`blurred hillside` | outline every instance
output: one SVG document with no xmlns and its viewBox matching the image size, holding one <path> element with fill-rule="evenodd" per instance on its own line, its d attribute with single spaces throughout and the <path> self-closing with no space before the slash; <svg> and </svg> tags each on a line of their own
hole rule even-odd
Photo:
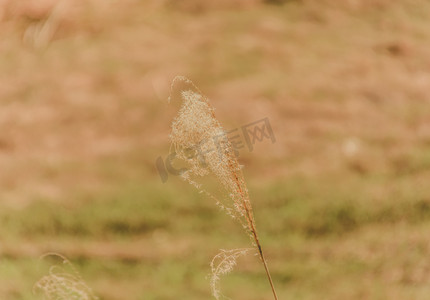
<svg viewBox="0 0 430 300">
<path fill-rule="evenodd" d="M 281 299 L 338 299 L 427 299 L 430 294 L 430 245 L 427 235 L 430 224 L 430 101 L 428 95 L 430 80 L 430 2 L 423 0 L 327 0 L 141 1 L 134 0 L 112 1 L 1 0 L 0 5 L 0 129 L 0 299 L 32 299 L 31 286 L 43 275 L 37 258 L 45 252 L 58 252 L 68 256 L 102 299 L 211 299 L 208 280 L 209 262 L 219 248 L 247 247 L 248 241 L 237 225 L 217 210 L 214 204 L 172 175 L 163 185 L 155 167 L 156 158 L 169 154 L 168 130 L 178 104 L 167 105 L 172 80 L 177 74 L 189 77 L 211 100 L 220 121 L 230 130 L 268 116 L 277 141 L 257 143 L 253 152 L 243 150 L 240 154 L 254 203 L 257 221 Z M 225 280 L 225 294 L 236 300 L 270 299 L 270 291 L 258 261 L 250 257 L 239 263 L 237 271 Z"/>
</svg>

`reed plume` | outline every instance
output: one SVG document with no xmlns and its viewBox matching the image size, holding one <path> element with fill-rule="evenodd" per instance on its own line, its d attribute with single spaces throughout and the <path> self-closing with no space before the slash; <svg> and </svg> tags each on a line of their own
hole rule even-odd
<svg viewBox="0 0 430 300">
<path fill-rule="evenodd" d="M 41 257 L 43 258 L 50 256 L 59 257 L 62 261 L 62 265 L 57 264 L 50 267 L 48 275 L 43 276 L 33 287 L 33 292 L 41 291 L 45 300 L 98 300 L 99 298 L 95 296 L 92 290 L 85 282 L 69 260 L 60 254 L 53 253 L 49 253 Z"/>
<path fill-rule="evenodd" d="M 244 255 L 248 253 L 250 249 L 239 249 L 227 250 L 221 249 L 220 253 L 215 256 L 212 260 L 210 264 L 212 273 L 210 285 L 211 285 L 212 293 L 214 297 L 218 300 L 223 296 L 218 287 L 218 284 L 220 280 L 221 275 L 225 275 L 232 271 L 236 263 L 237 258 Z"/>
<path fill-rule="evenodd" d="M 214 108 L 210 105 L 209 101 L 191 81 L 184 77 L 176 77 L 172 82 L 170 99 L 179 97 L 183 102 L 177 116 L 172 122 L 170 138 L 177 158 L 188 163 L 189 169 L 182 172 L 181 177 L 215 200 L 218 205 L 234 218 L 239 221 L 246 230 L 251 238 L 263 265 L 273 293 L 274 299 L 278 299 L 257 232 L 252 208 L 245 180 L 242 171 L 242 167 L 238 162 L 234 149 L 227 137 L 227 133 L 216 118 L 214 112 Z M 203 189 L 197 180 L 201 177 L 212 173 L 220 182 L 227 195 L 225 199 L 219 200 Z"/>
</svg>

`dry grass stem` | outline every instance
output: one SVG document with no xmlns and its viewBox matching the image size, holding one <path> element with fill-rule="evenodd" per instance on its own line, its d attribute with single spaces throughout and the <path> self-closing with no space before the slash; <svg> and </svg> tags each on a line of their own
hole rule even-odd
<svg viewBox="0 0 430 300">
<path fill-rule="evenodd" d="M 213 296 L 218 300 L 222 297 L 226 298 L 220 291 L 219 285 L 220 277 L 227 274 L 231 272 L 236 264 L 237 259 L 241 256 L 246 255 L 251 249 L 244 248 L 246 249 L 239 249 L 227 250 L 221 249 L 220 253 L 216 255 L 213 259 L 210 264 L 212 273 L 211 280 L 210 282 Z"/>
<path fill-rule="evenodd" d="M 51 266 L 49 270 L 49 274 L 41 278 L 34 286 L 34 293 L 38 290 L 43 293 L 44 299 L 49 300 L 98 300 L 99 298 L 95 296 L 91 288 L 88 286 L 68 259 L 59 254 L 51 253 L 43 256 L 42 259 L 49 256 L 59 257 L 62 261 L 63 266 L 57 265 Z"/>
<path fill-rule="evenodd" d="M 58 2 L 55 6 L 50 14 L 46 20 L 30 25 L 26 30 L 23 37 L 23 41 L 28 44 L 35 48 L 46 48 L 51 41 L 58 28 L 61 14 L 65 9 L 65 0 Z"/>
<path fill-rule="evenodd" d="M 208 194 L 197 181 L 201 177 L 212 174 L 218 179 L 227 195 L 226 199 L 219 200 L 212 196 L 220 207 L 224 209 L 234 218 L 240 221 L 249 234 L 258 250 L 259 255 L 264 266 L 275 300 L 277 297 L 258 236 L 252 208 L 245 180 L 242 171 L 242 167 L 238 162 L 236 155 L 224 129 L 216 118 L 214 112 L 214 108 L 210 105 L 209 101 L 189 79 L 182 77 L 176 77 L 173 81 L 171 89 L 172 90 L 170 99 L 179 96 L 183 102 L 177 117 L 173 120 L 170 138 L 175 151 L 178 158 L 187 162 L 190 168 L 181 175 L 184 179 L 204 192 Z"/>
</svg>

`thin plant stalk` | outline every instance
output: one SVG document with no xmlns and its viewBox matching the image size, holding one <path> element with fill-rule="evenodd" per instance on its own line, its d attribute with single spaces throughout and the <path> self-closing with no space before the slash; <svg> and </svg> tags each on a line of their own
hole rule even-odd
<svg viewBox="0 0 430 300">
<path fill-rule="evenodd" d="M 248 206 L 249 201 L 248 203 L 245 199 L 244 194 L 240 185 L 240 182 L 236 173 L 232 171 L 236 184 L 237 184 L 237 188 L 242 198 L 243 207 L 246 213 L 246 218 L 248 222 L 249 229 L 251 232 L 258 251 L 259 256 L 263 264 L 268 280 L 270 284 L 273 295 L 275 300 L 278 300 L 277 294 L 274 285 L 268 266 L 263 252 L 261 244 L 259 240 L 252 211 Z"/>
<path fill-rule="evenodd" d="M 258 236 L 247 186 L 242 171 L 242 166 L 239 164 L 231 143 L 226 136 L 226 132 L 215 117 L 214 110 L 209 101 L 189 79 L 182 77 L 176 77 L 172 84 L 172 92 L 175 85 L 180 83 L 184 84 L 184 88 L 180 89 L 179 95 L 182 100 L 182 105 L 177 116 L 173 122 L 170 138 L 175 150 L 176 157 L 189 163 L 190 168 L 181 174 L 182 178 L 215 200 L 217 204 L 235 219 L 239 221 L 246 230 L 258 250 L 258 254 L 262 262 L 273 293 L 274 299 L 278 299 L 270 273 Z M 195 178 L 201 177 L 212 174 L 218 179 L 227 195 L 226 199 L 219 200 L 206 191 L 196 182 Z M 194 151 L 195 155 L 189 154 Z"/>
</svg>

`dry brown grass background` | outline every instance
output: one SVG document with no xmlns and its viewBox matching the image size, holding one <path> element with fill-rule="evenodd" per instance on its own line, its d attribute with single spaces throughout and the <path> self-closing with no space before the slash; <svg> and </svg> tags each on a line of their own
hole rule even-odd
<svg viewBox="0 0 430 300">
<path fill-rule="evenodd" d="M 259 214 L 255 215 L 268 246 L 281 299 L 319 299 L 323 290 L 328 299 L 427 299 L 429 294 L 429 229 L 430 103 L 428 93 L 430 81 L 430 3 L 424 0 L 276 1 L 239 0 L 233 1 L 108 1 L 2 0 L 0 4 L 0 129 L 0 222 L 0 299 L 30 299 L 31 284 L 40 277 L 31 262 L 46 251 L 62 252 L 71 259 L 81 259 L 80 270 L 97 292 L 107 299 L 174 299 L 178 295 L 191 299 L 208 298 L 210 292 L 204 277 L 210 259 L 223 242 L 234 247 L 235 237 L 206 236 L 206 218 L 191 217 L 193 211 L 210 214 L 222 233 L 229 233 L 235 226 L 207 211 L 217 210 L 202 198 L 187 199 L 191 192 L 173 177 L 163 186 L 154 167 L 156 157 L 167 154 L 169 125 L 176 111 L 166 103 L 172 79 L 179 74 L 192 79 L 211 100 L 218 117 L 226 128 L 234 128 L 267 116 L 275 131 L 277 143 L 260 143 L 252 153 L 240 153 Z M 240 275 L 225 287 L 235 299 L 269 299 L 258 266 L 239 264 Z M 184 227 L 170 225 L 163 217 L 169 213 L 177 213 Z M 256 292 L 243 292 L 249 281 L 256 285 Z M 120 232 L 119 237 L 110 237 L 112 227 Z M 166 284 L 172 287 L 172 293 L 163 290 Z M 170 196 L 184 194 L 174 201 Z M 137 280 L 126 280 L 133 273 Z M 207 253 L 197 257 L 195 251 Z M 189 260 L 190 266 L 179 263 Z"/>
</svg>

